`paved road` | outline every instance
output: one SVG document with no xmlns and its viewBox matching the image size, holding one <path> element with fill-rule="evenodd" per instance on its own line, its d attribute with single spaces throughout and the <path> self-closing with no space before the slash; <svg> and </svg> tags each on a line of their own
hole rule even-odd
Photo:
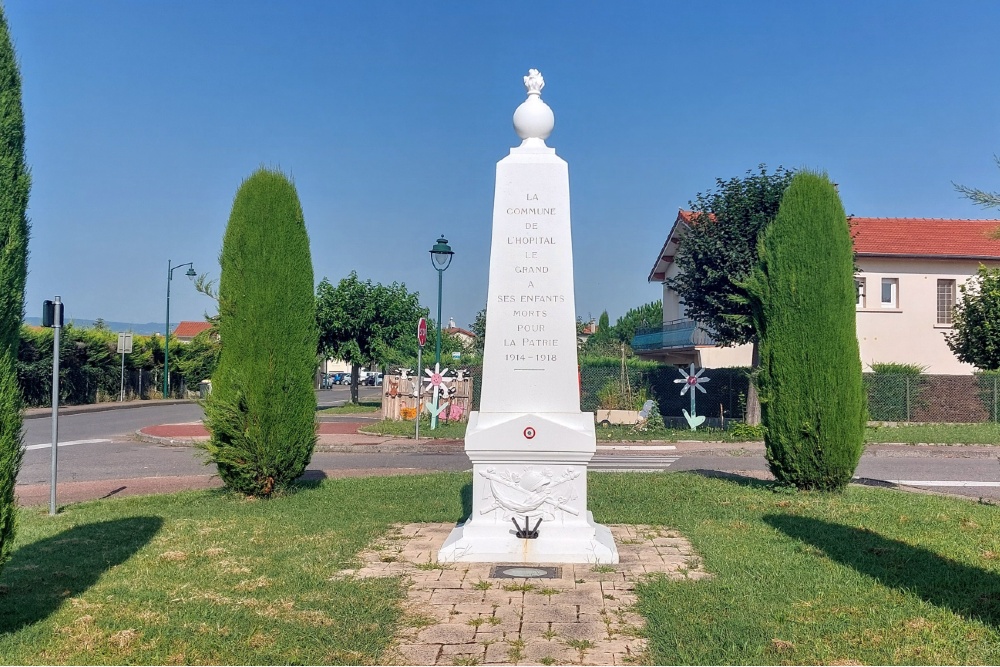
<svg viewBox="0 0 1000 667">
<path fill-rule="evenodd" d="M 201 420 L 202 410 L 195 404 L 145 406 L 134 409 L 60 416 L 59 480 L 79 481 L 214 474 L 214 468 L 203 464 L 198 449 L 135 442 L 134 431 L 143 426 L 158 423 L 181 423 Z M 864 456 L 856 473 L 858 477 L 904 483 L 967 496 L 1000 499 L 1000 465 L 993 453 L 981 453 L 966 458 L 961 447 L 949 448 L 948 456 L 928 456 L 929 448 L 912 447 L 898 452 L 875 451 Z M 653 471 L 706 470 L 762 474 L 768 470 L 762 454 L 731 455 L 728 451 L 691 453 L 663 450 L 656 452 L 602 450 L 592 459 L 592 471 Z M 311 470 L 351 470 L 396 469 L 461 471 L 472 467 L 463 451 L 448 453 L 344 453 L 316 452 L 310 465 Z M 27 450 L 18 484 L 48 483 L 50 467 L 50 422 L 49 418 L 25 420 Z M 348 387 L 318 393 L 322 404 L 334 404 L 347 398 Z M 380 388 L 363 388 L 374 398 Z"/>
<path fill-rule="evenodd" d="M 155 424 L 197 422 L 203 418 L 203 409 L 196 403 L 165 405 L 153 403 L 139 408 L 68 414 L 59 414 L 59 443 L 102 438 L 109 439 L 131 438 L 139 428 Z M 25 420 L 25 444 L 31 446 L 51 443 L 51 419 L 46 412 L 45 416 Z M 316 392 L 318 404 L 322 406 L 338 405 L 349 400 L 350 387 L 337 387 L 333 389 Z M 360 387 L 360 400 L 377 400 L 381 393 L 381 387 Z"/>
</svg>

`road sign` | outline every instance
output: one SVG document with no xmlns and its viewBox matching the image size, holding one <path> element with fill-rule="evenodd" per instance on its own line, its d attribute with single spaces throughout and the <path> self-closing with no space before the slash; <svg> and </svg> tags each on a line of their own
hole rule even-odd
<svg viewBox="0 0 1000 667">
<path fill-rule="evenodd" d="M 133 333 L 119 333 L 118 338 L 118 342 L 117 353 L 124 354 L 132 353 L 133 349 Z"/>
<path fill-rule="evenodd" d="M 425 318 L 420 318 L 418 323 L 417 330 L 417 335 L 419 344 L 422 348 L 426 344 L 427 338 L 427 322 Z"/>
</svg>

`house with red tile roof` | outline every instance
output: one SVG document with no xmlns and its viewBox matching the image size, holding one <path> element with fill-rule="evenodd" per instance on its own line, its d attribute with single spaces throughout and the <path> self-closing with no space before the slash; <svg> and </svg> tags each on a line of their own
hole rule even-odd
<svg viewBox="0 0 1000 667">
<path fill-rule="evenodd" d="M 952 312 L 962 284 L 975 274 L 981 263 L 992 268 L 1000 265 L 1000 239 L 993 237 L 1000 228 L 1000 220 L 973 220 L 910 218 L 850 218 L 856 256 L 858 294 L 856 320 L 862 362 L 867 371 L 872 363 L 892 362 L 923 365 L 931 374 L 970 374 L 976 369 L 959 361 L 946 345 L 944 335 L 952 331 Z M 751 345 L 726 348 L 715 345 L 710 331 L 685 317 L 683 302 L 665 283 L 677 273 L 674 256 L 693 220 L 692 212 L 680 211 L 650 272 L 648 282 L 663 282 L 663 328 L 639 332 L 632 345 L 640 357 L 681 364 L 694 363 L 702 367 L 750 366 Z"/>
<path fill-rule="evenodd" d="M 198 334 L 211 328 L 211 323 L 206 321 L 180 321 L 172 333 L 178 342 L 187 343 L 191 342 Z"/>
<path fill-rule="evenodd" d="M 450 318 L 447 327 L 442 330 L 443 335 L 447 335 L 457 339 L 464 349 L 470 350 L 474 347 L 476 336 L 473 332 L 457 326 L 454 319 Z"/>
</svg>

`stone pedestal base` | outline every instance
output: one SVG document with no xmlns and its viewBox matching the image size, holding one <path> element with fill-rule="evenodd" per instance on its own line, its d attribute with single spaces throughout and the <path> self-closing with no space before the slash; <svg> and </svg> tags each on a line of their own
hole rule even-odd
<svg viewBox="0 0 1000 667">
<path fill-rule="evenodd" d="M 466 436 L 466 452 L 473 463 L 472 511 L 470 517 L 453 531 L 439 552 L 439 562 L 603 563 L 618 564 L 618 551 L 607 527 L 595 523 L 587 507 L 587 465 L 596 450 L 593 416 L 588 413 L 551 413 L 533 414 L 472 412 Z M 527 519 L 530 529 L 541 519 L 536 539 L 519 538 L 512 518 L 523 528 Z"/>
</svg>

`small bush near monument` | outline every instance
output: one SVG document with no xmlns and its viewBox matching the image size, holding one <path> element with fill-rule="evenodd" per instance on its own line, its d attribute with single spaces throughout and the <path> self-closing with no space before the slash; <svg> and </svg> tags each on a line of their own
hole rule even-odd
<svg viewBox="0 0 1000 667">
<path fill-rule="evenodd" d="M 861 364 L 855 326 L 855 294 L 852 245 L 845 213 L 835 189 L 826 176 L 801 171 L 793 178 L 782 199 L 777 216 L 761 235 L 758 265 L 747 283 L 756 331 L 760 333 L 761 368 L 758 382 L 769 467 L 779 482 L 803 489 L 840 490 L 850 482 L 862 452 L 866 415 Z"/>
<path fill-rule="evenodd" d="M 222 348 L 213 380 L 213 391 L 206 403 L 206 423 L 212 435 L 205 447 L 227 487 L 246 495 L 266 497 L 286 487 L 303 473 L 315 446 L 315 398 L 313 386 L 318 338 L 309 241 L 296 189 L 283 174 L 261 168 L 245 181 L 236 194 L 220 257 L 221 270 L 218 294 Z"/>
</svg>

